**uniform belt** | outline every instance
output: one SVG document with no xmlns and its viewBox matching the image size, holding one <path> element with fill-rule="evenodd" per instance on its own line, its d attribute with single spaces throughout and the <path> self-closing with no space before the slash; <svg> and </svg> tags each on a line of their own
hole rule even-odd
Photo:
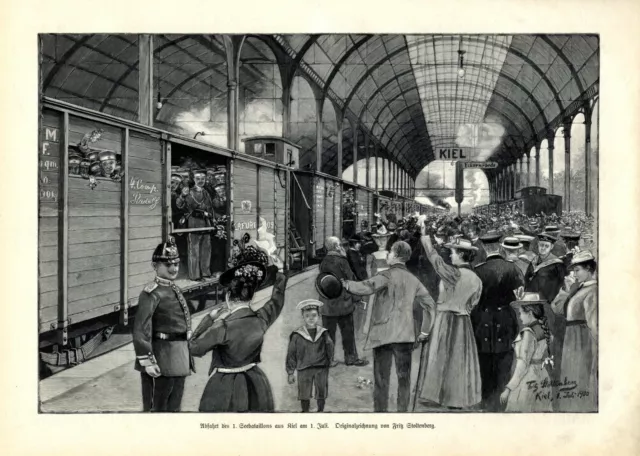
<svg viewBox="0 0 640 456">
<path fill-rule="evenodd" d="M 168 334 L 160 332 L 156 332 L 153 334 L 153 338 L 158 340 L 173 341 L 185 341 L 189 338 L 187 338 L 187 333 L 173 334 Z"/>
<path fill-rule="evenodd" d="M 240 367 L 233 368 L 219 367 L 215 368 L 211 374 L 211 376 L 215 375 L 216 372 L 228 374 L 241 373 L 245 372 L 251 369 L 257 365 L 257 363 L 250 363 L 250 364 Z"/>
<path fill-rule="evenodd" d="M 573 320 L 571 321 L 567 321 L 566 324 L 567 328 L 569 326 L 581 325 L 585 325 L 587 324 L 586 320 Z"/>
</svg>

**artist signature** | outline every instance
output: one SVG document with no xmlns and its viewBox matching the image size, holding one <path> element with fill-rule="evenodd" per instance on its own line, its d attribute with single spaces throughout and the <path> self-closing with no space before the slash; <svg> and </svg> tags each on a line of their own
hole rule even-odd
<svg viewBox="0 0 640 456">
<path fill-rule="evenodd" d="M 527 388 L 534 394 L 537 401 L 548 401 L 568 399 L 584 399 L 590 396 L 590 392 L 578 389 L 578 381 L 570 380 L 565 377 L 565 379 L 560 381 L 552 381 L 548 379 L 544 379 L 542 382 L 534 381 L 527 382 Z"/>
</svg>

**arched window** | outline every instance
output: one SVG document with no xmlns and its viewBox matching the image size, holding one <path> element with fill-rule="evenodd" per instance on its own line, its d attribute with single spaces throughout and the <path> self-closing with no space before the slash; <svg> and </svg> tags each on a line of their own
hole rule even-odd
<svg viewBox="0 0 640 456">
<path fill-rule="evenodd" d="M 338 138 L 337 133 L 337 123 L 335 110 L 332 104 L 329 100 L 325 100 L 323 105 L 322 116 L 323 137 L 322 144 L 323 149 L 322 156 L 321 171 L 328 174 L 337 176 L 337 142 Z"/>
<path fill-rule="evenodd" d="M 282 136 L 283 124 L 282 82 L 278 65 L 270 48 L 260 39 L 248 37 L 242 47 L 240 58 L 241 69 L 244 61 L 250 62 L 251 71 L 241 72 L 238 88 L 239 92 L 239 135 L 241 139 L 248 137 L 261 135 Z M 239 147 L 241 151 L 245 149 L 242 141 Z"/>
<path fill-rule="evenodd" d="M 301 147 L 299 168 L 316 170 L 316 135 L 317 127 L 316 102 L 315 97 L 307 80 L 300 76 L 296 76 L 293 80 L 291 91 L 290 130 L 290 139 Z"/>
<path fill-rule="evenodd" d="M 585 193 L 586 189 L 585 168 L 585 118 L 583 113 L 579 113 L 574 117 L 571 127 L 570 167 L 570 206 L 569 210 L 573 211 L 578 210 L 584 210 L 585 206 Z"/>
</svg>

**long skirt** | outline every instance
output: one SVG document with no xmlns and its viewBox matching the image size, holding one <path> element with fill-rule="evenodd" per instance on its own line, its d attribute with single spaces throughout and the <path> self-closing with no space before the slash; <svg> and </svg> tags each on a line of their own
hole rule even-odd
<svg viewBox="0 0 640 456">
<path fill-rule="evenodd" d="M 578 324 L 569 323 L 566 327 L 560 375 L 560 382 L 566 385 L 559 388 L 558 399 L 560 411 L 577 412 L 587 412 L 596 410 L 597 398 L 596 366 L 597 354 L 596 344 L 586 323 Z M 570 387 L 575 383 L 575 388 Z"/>
<path fill-rule="evenodd" d="M 465 315 L 457 315 L 451 312 L 437 312 L 429 348 L 428 363 L 420 399 L 432 402 L 448 407 L 464 408 L 474 406 L 482 401 L 481 378 L 476 344 L 470 317 Z"/>
<path fill-rule="evenodd" d="M 273 394 L 267 377 L 259 367 L 255 367 L 243 373 L 223 373 L 217 372 L 211 376 L 204 390 L 199 407 L 199 412 L 274 412 Z"/>
<path fill-rule="evenodd" d="M 530 364 L 526 372 L 519 385 L 510 393 L 506 408 L 506 412 L 553 412 L 551 392 L 550 388 L 543 388 L 544 385 L 550 385 L 550 380 L 549 375 L 546 369 L 540 362 L 536 364 Z"/>
</svg>

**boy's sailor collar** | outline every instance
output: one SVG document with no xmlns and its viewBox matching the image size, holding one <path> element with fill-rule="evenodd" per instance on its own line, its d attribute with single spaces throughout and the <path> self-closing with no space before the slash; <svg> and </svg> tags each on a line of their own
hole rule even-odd
<svg viewBox="0 0 640 456">
<path fill-rule="evenodd" d="M 294 331 L 307 340 L 311 342 L 317 342 L 324 331 L 327 329 L 321 326 L 316 326 L 316 332 L 315 339 L 312 339 L 305 325 L 301 326 L 301 327 Z"/>
</svg>

